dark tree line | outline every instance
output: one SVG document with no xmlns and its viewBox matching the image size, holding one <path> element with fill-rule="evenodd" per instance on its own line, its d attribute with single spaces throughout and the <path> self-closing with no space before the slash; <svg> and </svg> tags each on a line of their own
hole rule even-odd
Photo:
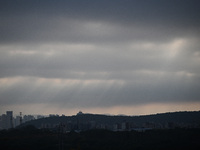
<svg viewBox="0 0 200 150">
<path fill-rule="evenodd" d="M 0 131 L 0 145 L 1 149 L 10 150 L 17 150 L 15 149 L 24 150 L 57 150 L 55 149 L 71 150 L 120 150 L 124 149 L 129 150 L 135 149 L 136 150 L 150 149 L 154 150 L 165 149 L 163 150 L 174 149 L 200 149 L 200 129 L 180 129 L 180 128 L 164 130 L 150 130 L 143 132 L 131 131 L 115 132 L 107 130 L 93 130 L 83 131 L 79 133 L 72 131 L 68 133 L 61 133 L 60 131 L 52 131 L 45 129 L 37 129 L 32 126 L 27 126 L 19 129 L 15 129 L 5 130 Z M 61 139 L 61 134 L 63 135 Z"/>
</svg>

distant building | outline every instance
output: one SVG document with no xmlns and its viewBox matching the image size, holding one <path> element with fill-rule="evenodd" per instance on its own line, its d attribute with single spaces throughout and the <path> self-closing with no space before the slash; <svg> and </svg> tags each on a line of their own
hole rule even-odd
<svg viewBox="0 0 200 150">
<path fill-rule="evenodd" d="M 0 129 L 7 129 L 7 118 L 6 114 L 2 114 L 0 121 Z"/>
<path fill-rule="evenodd" d="M 12 128 L 13 128 L 13 111 L 7 111 L 6 114 L 7 119 L 6 117 L 6 123 L 7 129 Z"/>
<path fill-rule="evenodd" d="M 41 115 L 37 115 L 37 119 L 40 119 L 45 117 Z"/>
<path fill-rule="evenodd" d="M 0 129 L 7 129 L 15 127 L 13 125 L 13 112 L 11 111 L 7 111 L 6 114 L 2 114 L 2 116 L 0 118 Z"/>
<path fill-rule="evenodd" d="M 14 127 L 18 126 L 19 124 L 20 126 L 20 116 L 16 116 L 16 118 L 14 120 Z"/>
<path fill-rule="evenodd" d="M 83 113 L 84 112 L 80 111 L 76 114 L 79 115 L 83 115 Z"/>
<path fill-rule="evenodd" d="M 49 114 L 49 117 L 59 117 L 59 115 L 57 114 Z"/>
<path fill-rule="evenodd" d="M 24 115 L 23 120 L 24 123 L 28 121 L 34 120 L 36 118 L 34 116 L 30 115 Z"/>
</svg>

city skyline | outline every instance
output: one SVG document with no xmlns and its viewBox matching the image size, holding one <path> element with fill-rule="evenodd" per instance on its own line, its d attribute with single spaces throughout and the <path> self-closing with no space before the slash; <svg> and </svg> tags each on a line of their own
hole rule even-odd
<svg viewBox="0 0 200 150">
<path fill-rule="evenodd" d="M 154 0 L 149 1 L 141 0 L 103 0 L 99 1 L 95 0 L 68 0 L 64 1 L 58 0 L 39 1 L 39 0 L 6 1 L 0 0 L 0 16 L 1 20 L 0 27 L 0 115 L 9 110 L 26 114 L 58 114 L 73 115 L 80 111 L 96 114 L 107 114 L 116 115 L 120 114 L 131 115 L 138 115 L 151 114 L 180 111 L 200 111 L 200 37 L 200 12 L 199 8 L 200 4 L 199 0 L 170 0 L 166 1 Z"/>
<path fill-rule="evenodd" d="M 38 116 L 30 115 L 22 115 L 22 112 L 21 112 L 17 115 L 13 113 L 15 112 L 11 111 L 7 111 L 3 114 L 0 114 L 0 130 L 5 129 L 9 129 L 14 128 L 22 124 L 22 123 L 26 123 L 25 122 L 37 119 L 43 118 L 46 116 L 36 115 Z"/>
<path fill-rule="evenodd" d="M 54 130 L 60 126 L 60 125 L 64 127 L 66 132 L 69 132 L 73 130 L 79 131 L 95 129 L 106 129 L 114 131 L 130 131 L 134 130 L 139 132 L 151 129 L 158 129 L 191 128 L 199 128 L 199 117 L 200 111 L 194 111 L 174 112 L 148 115 L 138 116 L 113 115 L 96 114 L 92 114 L 84 113 L 80 111 L 75 115 L 71 116 L 66 116 L 64 115 L 60 116 L 56 114 L 49 114 L 49 116 L 45 116 L 39 115 L 35 116 L 31 115 L 22 115 L 21 111 L 19 116 L 13 116 L 13 111 L 6 111 L 6 114 L 0 115 L 0 130 L 22 127 L 30 125 L 36 128 L 41 129 L 45 128 L 49 129 Z"/>
</svg>

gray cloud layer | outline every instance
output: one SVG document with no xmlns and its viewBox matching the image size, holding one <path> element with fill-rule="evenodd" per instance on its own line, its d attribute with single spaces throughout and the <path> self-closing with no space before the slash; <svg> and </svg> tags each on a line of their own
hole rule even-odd
<svg viewBox="0 0 200 150">
<path fill-rule="evenodd" d="M 92 41 L 100 42 L 104 42 L 108 40 L 112 42 L 112 39 L 117 42 L 122 40 L 126 41 L 130 38 L 140 39 L 145 39 L 149 40 L 149 37 L 155 37 L 157 41 L 161 37 L 165 39 L 169 35 L 171 39 L 175 33 L 178 36 L 194 35 L 198 36 L 199 34 L 195 31 L 199 31 L 200 22 L 199 7 L 199 1 L 171 1 L 173 0 L 165 1 L 158 1 L 156 0 L 147 2 L 145 1 L 132 1 L 128 0 L 122 1 L 83 1 L 79 0 L 71 1 L 53 1 L 48 1 L 1 2 L 1 42 L 7 42 L 11 41 L 15 42 L 20 41 L 25 42 L 38 41 L 36 42 L 45 41 L 84 42 Z M 111 26 L 112 28 L 105 26 L 107 25 Z M 101 35 L 105 32 L 106 35 Z"/>
<path fill-rule="evenodd" d="M 35 1 L 0 1 L 0 85 L 0 103 L 6 106 L 18 104 L 31 104 L 40 103 L 59 104 L 63 107 L 106 107 L 124 105 L 142 104 L 156 102 L 200 102 L 200 95 L 198 90 L 200 87 L 200 70 L 199 66 L 200 62 L 200 10 L 199 12 L 200 1 L 194 0 L 142 1 L 121 0 L 109 1 L 103 0 L 99 1 L 93 0 L 55 1 L 51 0 L 47 1 Z"/>
</svg>

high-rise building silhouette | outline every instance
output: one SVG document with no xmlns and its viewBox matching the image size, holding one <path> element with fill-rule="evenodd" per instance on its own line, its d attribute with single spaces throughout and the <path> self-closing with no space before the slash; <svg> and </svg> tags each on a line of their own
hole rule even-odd
<svg viewBox="0 0 200 150">
<path fill-rule="evenodd" d="M 22 123 L 22 112 L 20 112 L 20 126 Z"/>
<path fill-rule="evenodd" d="M 6 114 L 6 127 L 7 129 L 12 128 L 13 128 L 13 111 L 7 111 Z"/>
</svg>

